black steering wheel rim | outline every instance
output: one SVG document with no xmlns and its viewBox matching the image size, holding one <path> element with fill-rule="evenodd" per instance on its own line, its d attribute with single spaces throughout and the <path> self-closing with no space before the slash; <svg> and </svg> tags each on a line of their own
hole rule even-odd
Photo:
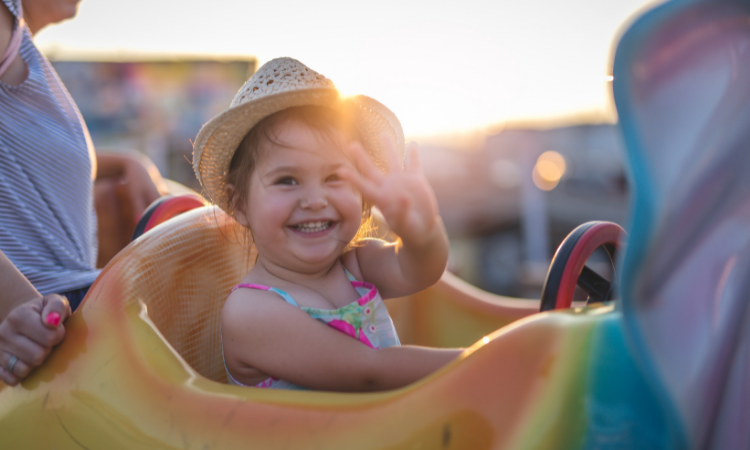
<svg viewBox="0 0 750 450">
<path fill-rule="evenodd" d="M 577 285 L 589 294 L 589 303 L 610 300 L 616 284 L 616 272 L 611 283 L 586 266 L 586 261 L 597 248 L 602 247 L 607 252 L 614 269 L 615 253 L 620 245 L 621 239 L 626 234 L 622 227 L 612 222 L 594 221 L 582 224 L 571 232 L 560 245 L 554 257 L 543 286 L 540 311 L 569 308 L 572 303 L 573 294 Z"/>
</svg>

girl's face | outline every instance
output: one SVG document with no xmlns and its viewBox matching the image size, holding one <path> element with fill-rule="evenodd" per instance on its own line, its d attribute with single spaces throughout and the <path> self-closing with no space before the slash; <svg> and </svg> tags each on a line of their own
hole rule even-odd
<svg viewBox="0 0 750 450">
<path fill-rule="evenodd" d="M 279 125 L 277 140 L 280 145 L 264 140 L 259 149 L 255 168 L 251 175 L 246 205 L 235 205 L 235 215 L 240 223 L 251 230 L 260 260 L 300 273 L 312 273 L 325 268 L 337 259 L 356 234 L 362 221 L 362 198 L 349 183 L 342 180 L 338 174 L 343 167 L 354 167 L 345 153 L 331 147 L 331 143 L 306 126 L 295 121 L 289 121 Z"/>
</svg>

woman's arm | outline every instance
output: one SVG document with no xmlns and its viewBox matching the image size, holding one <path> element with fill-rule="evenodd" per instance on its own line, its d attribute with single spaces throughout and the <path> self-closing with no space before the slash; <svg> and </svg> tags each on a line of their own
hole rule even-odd
<svg viewBox="0 0 750 450">
<path fill-rule="evenodd" d="M 228 299 L 222 312 L 222 330 L 224 351 L 227 364 L 234 377 L 243 382 L 242 375 L 250 368 L 301 386 L 317 390 L 350 392 L 375 391 L 399 388 L 414 382 L 444 366 L 462 353 L 462 349 L 438 349 L 412 346 L 394 347 L 376 350 L 312 318 L 303 311 L 285 302 L 274 293 L 263 291 L 236 290 Z"/>
</svg>

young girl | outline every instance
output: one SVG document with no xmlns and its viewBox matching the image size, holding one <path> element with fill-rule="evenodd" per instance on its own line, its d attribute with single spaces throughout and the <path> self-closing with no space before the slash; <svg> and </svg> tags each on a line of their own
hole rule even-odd
<svg viewBox="0 0 750 450">
<path fill-rule="evenodd" d="M 453 360 L 462 350 L 401 346 L 382 299 L 409 295 L 436 283 L 447 265 L 448 241 L 438 213 L 434 193 L 419 169 L 417 149 L 411 147 L 406 168 L 402 170 L 403 133 L 397 119 L 386 107 L 364 96 L 342 99 L 330 81 L 290 57 L 269 61 L 241 88 L 230 108 L 203 126 L 196 140 L 194 155 L 195 172 L 209 197 L 251 232 L 258 258 L 251 270 L 230 293 L 221 316 L 224 359 L 231 384 L 269 388 L 362 391 L 393 389 L 412 383 Z M 392 231 L 400 237 L 395 244 L 364 238 L 370 226 L 370 208 L 377 205 Z"/>
</svg>

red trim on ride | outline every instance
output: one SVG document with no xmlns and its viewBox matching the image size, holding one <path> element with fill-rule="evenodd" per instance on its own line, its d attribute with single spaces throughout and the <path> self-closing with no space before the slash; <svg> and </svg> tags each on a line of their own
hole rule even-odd
<svg viewBox="0 0 750 450">
<path fill-rule="evenodd" d="M 151 215 L 143 231 L 143 234 L 158 225 L 178 215 L 196 208 L 206 206 L 203 198 L 197 195 L 189 194 L 185 194 L 165 200 Z"/>
<path fill-rule="evenodd" d="M 555 309 L 565 309 L 571 307 L 577 281 L 586 262 L 593 252 L 599 247 L 606 244 L 618 245 L 621 232 L 621 228 L 616 224 L 609 222 L 601 222 L 594 225 L 585 232 L 579 239 L 571 253 L 565 266 L 556 298 Z"/>
</svg>

